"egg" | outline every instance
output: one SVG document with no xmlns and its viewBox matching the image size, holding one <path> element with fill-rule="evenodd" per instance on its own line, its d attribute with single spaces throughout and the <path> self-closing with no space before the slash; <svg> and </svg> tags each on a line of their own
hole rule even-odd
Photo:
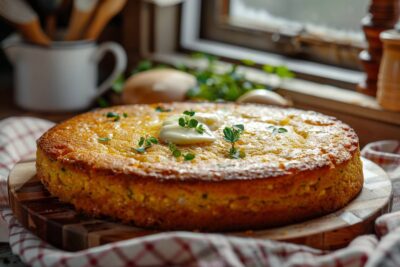
<svg viewBox="0 0 400 267">
<path fill-rule="evenodd" d="M 239 103 L 249 103 L 266 104 L 270 105 L 287 106 L 291 106 L 292 104 L 291 102 L 284 98 L 280 95 L 274 92 L 264 89 L 257 89 L 248 92 L 239 97 L 236 101 Z"/>
<path fill-rule="evenodd" d="M 122 102 L 125 104 L 148 104 L 162 102 L 177 102 L 185 100 L 187 91 L 197 85 L 196 79 L 193 75 L 180 71 L 172 69 L 153 69 L 133 75 L 125 82 L 122 95 Z"/>
</svg>

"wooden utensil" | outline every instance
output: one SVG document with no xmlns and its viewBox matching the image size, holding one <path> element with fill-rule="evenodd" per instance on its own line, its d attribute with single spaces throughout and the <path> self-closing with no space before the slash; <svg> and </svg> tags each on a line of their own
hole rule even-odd
<svg viewBox="0 0 400 267">
<path fill-rule="evenodd" d="M 74 0 L 73 10 L 67 32 L 65 38 L 66 41 L 70 41 L 77 40 L 81 38 L 95 10 L 98 0 Z"/>
<path fill-rule="evenodd" d="M 25 1 L 21 0 L 0 0 L 0 15 L 10 22 L 15 25 L 26 41 L 36 44 L 41 45 L 48 46 L 51 42 L 50 38 L 44 33 L 42 29 L 37 15 L 29 5 Z"/>
<path fill-rule="evenodd" d="M 97 39 L 107 23 L 119 12 L 121 11 L 125 4 L 127 0 L 103 0 L 98 7 L 95 13 L 94 17 L 89 26 L 84 36 L 84 39 L 94 40 Z"/>
<path fill-rule="evenodd" d="M 65 0 L 34 0 L 33 3 L 33 7 L 38 11 L 40 16 L 44 16 L 46 18 L 45 29 L 46 33 L 51 37 L 54 38 L 57 28 L 57 14 L 59 10 L 64 4 Z"/>
</svg>

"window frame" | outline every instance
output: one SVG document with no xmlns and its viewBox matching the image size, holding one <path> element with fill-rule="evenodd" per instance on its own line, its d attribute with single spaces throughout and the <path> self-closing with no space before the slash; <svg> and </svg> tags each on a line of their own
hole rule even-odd
<svg viewBox="0 0 400 267">
<path fill-rule="evenodd" d="M 193 51 L 201 51 L 219 56 L 218 68 L 232 68 L 231 64 L 225 62 L 246 58 L 251 59 L 260 64 L 284 64 L 297 73 L 295 78 L 283 81 L 254 67 L 238 66 L 238 71 L 243 72 L 249 80 L 277 88 L 278 93 L 292 100 L 297 108 L 319 111 L 339 118 L 357 127 L 364 138 L 364 142 L 369 142 L 375 139 L 383 138 L 379 135 L 370 135 L 372 129 L 383 128 L 387 137 L 398 136 L 400 121 L 399 113 L 383 110 L 378 104 L 375 98 L 345 89 L 345 85 L 353 86 L 365 75 L 361 72 L 345 69 L 302 60 L 297 60 L 274 54 L 244 48 L 208 40 L 200 39 L 198 30 L 199 14 L 195 8 L 200 8 L 199 0 L 180 0 L 183 4 L 175 5 L 159 5 L 154 2 L 170 0 L 140 0 L 140 5 L 124 12 L 123 35 L 124 44 L 129 56 L 138 56 L 155 62 L 174 65 L 183 63 L 190 68 L 205 68 L 207 64 L 206 60 L 193 59 L 188 52 Z M 138 34 L 131 30 L 133 26 L 140 28 Z M 192 9 L 191 12 L 186 12 L 186 8 Z M 135 63 L 137 59 L 129 61 Z"/>
<path fill-rule="evenodd" d="M 229 15 L 229 10 L 230 0 L 203 0 L 201 4 L 201 25 L 200 38 L 247 47 L 252 49 L 279 54 L 291 57 L 298 58 L 351 69 L 360 70 L 361 66 L 358 59 L 358 55 L 366 45 L 360 45 L 343 42 L 333 42 L 310 34 L 306 32 L 300 27 L 296 29 L 286 29 L 279 32 L 265 26 L 256 25 L 246 21 L 240 22 L 232 20 Z"/>
<path fill-rule="evenodd" d="M 298 78 L 351 90 L 355 90 L 357 84 L 363 80 L 365 74 L 359 70 L 350 69 L 303 59 L 291 57 L 284 55 L 271 52 L 254 49 L 212 39 L 205 38 L 201 29 L 202 18 L 203 4 L 213 2 L 221 4 L 221 1 L 211 0 L 189 0 L 182 3 L 181 11 L 180 40 L 179 46 L 181 51 L 200 51 L 218 56 L 226 60 L 236 62 L 241 59 L 249 59 L 261 65 L 265 64 L 276 65 L 285 65 L 294 72 Z M 354 60 L 358 62 L 358 51 Z M 248 41 L 244 36 L 242 39 Z M 215 10 L 211 12 L 221 12 Z"/>
</svg>

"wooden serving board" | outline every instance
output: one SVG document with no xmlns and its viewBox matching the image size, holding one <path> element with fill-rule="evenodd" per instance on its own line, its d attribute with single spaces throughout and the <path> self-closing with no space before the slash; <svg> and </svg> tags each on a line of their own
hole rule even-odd
<svg viewBox="0 0 400 267">
<path fill-rule="evenodd" d="M 35 159 L 17 163 L 9 175 L 9 195 L 11 208 L 18 219 L 24 226 L 44 240 L 57 247 L 67 250 L 74 251 L 97 246 L 112 242 L 152 234 L 157 231 L 143 229 L 105 219 L 98 219 L 86 216 L 75 211 L 72 205 L 66 204 L 61 202 L 47 191 L 36 176 Z M 285 241 L 303 244 L 322 249 L 334 249 L 346 246 L 354 238 L 359 235 L 373 232 L 375 218 L 389 210 L 392 188 L 389 178 L 383 170 L 369 160 L 363 159 L 365 180 L 362 192 L 344 208 L 328 215 L 301 223 L 275 228 L 258 231 L 251 231 L 223 234 Z"/>
</svg>

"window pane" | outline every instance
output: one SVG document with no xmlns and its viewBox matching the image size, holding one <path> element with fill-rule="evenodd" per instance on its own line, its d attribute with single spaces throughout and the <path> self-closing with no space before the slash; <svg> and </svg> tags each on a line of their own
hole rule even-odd
<svg viewBox="0 0 400 267">
<path fill-rule="evenodd" d="M 366 14 L 370 0 L 230 0 L 230 16 L 233 21 L 247 22 L 280 30 L 290 29 L 305 30 L 309 33 L 335 39 L 350 39 L 358 42 L 363 40 L 363 35 L 361 29 L 361 20 Z"/>
</svg>

